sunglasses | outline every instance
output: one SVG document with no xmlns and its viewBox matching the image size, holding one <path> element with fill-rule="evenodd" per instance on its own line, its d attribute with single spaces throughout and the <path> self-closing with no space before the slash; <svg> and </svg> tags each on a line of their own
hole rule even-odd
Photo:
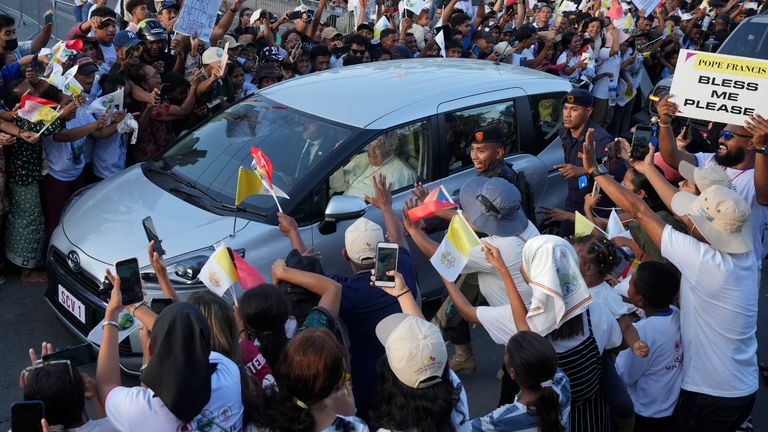
<svg viewBox="0 0 768 432">
<path fill-rule="evenodd" d="M 501 216 L 501 212 L 493 203 L 488 197 L 483 194 L 478 194 L 476 198 L 484 208 L 487 213 L 499 217 Z"/>
<path fill-rule="evenodd" d="M 66 364 L 68 368 L 71 380 L 74 380 L 74 375 L 70 360 L 62 359 L 60 360 L 42 361 L 34 365 L 28 367 L 24 369 L 24 373 L 29 374 L 38 369 L 45 368 L 45 367 L 53 365 Z"/>
<path fill-rule="evenodd" d="M 719 136 L 725 140 L 726 141 L 730 141 L 734 136 L 751 139 L 754 136 L 748 135 L 740 134 L 725 130 L 724 130 L 719 133 Z"/>
<path fill-rule="evenodd" d="M 350 52 L 355 55 L 359 56 L 363 56 L 366 52 L 366 50 L 364 49 L 356 50 L 358 49 L 350 49 Z"/>
</svg>

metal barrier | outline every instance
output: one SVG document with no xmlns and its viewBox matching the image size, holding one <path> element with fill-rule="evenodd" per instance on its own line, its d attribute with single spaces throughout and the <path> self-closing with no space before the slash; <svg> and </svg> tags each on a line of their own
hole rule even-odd
<svg viewBox="0 0 768 432">
<path fill-rule="evenodd" d="M 65 40 L 68 32 L 77 22 L 73 12 L 74 4 L 72 3 L 59 0 L 52 0 L 52 8 L 54 12 L 54 24 L 53 33 L 54 37 L 60 40 Z"/>
<path fill-rule="evenodd" d="M 328 22 L 340 32 L 345 35 L 355 31 L 353 12 L 329 4 L 325 9 L 323 15 L 323 22 Z M 265 9 L 277 16 L 282 16 L 285 11 L 292 10 L 299 6 L 304 5 L 316 11 L 319 6 L 319 2 L 312 0 L 255 0 L 255 9 Z"/>
</svg>

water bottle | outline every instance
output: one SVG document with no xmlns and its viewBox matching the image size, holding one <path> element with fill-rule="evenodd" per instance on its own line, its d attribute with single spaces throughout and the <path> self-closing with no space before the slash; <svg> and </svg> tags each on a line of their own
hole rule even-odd
<svg viewBox="0 0 768 432">
<path fill-rule="evenodd" d="M 609 87 L 608 92 L 609 90 L 609 106 L 615 106 L 617 102 L 617 88 L 615 80 L 612 77 Z"/>
</svg>

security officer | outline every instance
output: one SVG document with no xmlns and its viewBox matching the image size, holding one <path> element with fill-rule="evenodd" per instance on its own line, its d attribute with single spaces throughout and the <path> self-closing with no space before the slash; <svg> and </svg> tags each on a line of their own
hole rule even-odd
<svg viewBox="0 0 768 432">
<path fill-rule="evenodd" d="M 605 158 L 608 145 L 614 141 L 613 137 L 604 129 L 590 119 L 592 111 L 593 97 L 589 92 L 583 89 L 574 89 L 563 98 L 563 121 L 559 133 L 563 147 L 565 163 L 554 166 L 567 181 L 568 191 L 564 210 L 571 212 L 577 211 L 582 212 L 586 195 L 592 191 L 593 181 L 583 167 L 582 160 L 582 152 L 583 144 L 587 130 L 591 128 L 595 131 L 594 135 L 596 144 L 597 159 L 602 162 Z M 572 235 L 574 227 L 572 222 L 562 222 L 560 236 Z"/>
</svg>

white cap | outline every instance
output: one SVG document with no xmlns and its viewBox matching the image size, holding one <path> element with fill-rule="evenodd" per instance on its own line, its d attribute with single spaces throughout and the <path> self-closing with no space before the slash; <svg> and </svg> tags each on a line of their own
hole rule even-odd
<svg viewBox="0 0 768 432">
<path fill-rule="evenodd" d="M 348 228 L 345 233 L 345 248 L 350 259 L 354 262 L 360 264 L 367 260 L 375 260 L 377 244 L 384 241 L 384 237 L 382 228 L 373 222 L 363 217 L 361 217 Z"/>
<path fill-rule="evenodd" d="M 723 169 L 715 165 L 711 165 L 704 167 L 696 167 L 686 161 L 681 161 L 678 166 L 678 170 L 682 177 L 695 185 L 702 192 L 715 185 L 719 185 L 731 189 L 732 185 L 731 181 Z"/>
<path fill-rule="evenodd" d="M 243 45 L 243 44 L 237 41 L 233 36 L 229 35 L 225 35 L 218 41 L 217 45 L 218 47 L 223 48 L 225 47 L 228 42 L 229 44 L 229 49 L 232 49 Z"/>
<path fill-rule="evenodd" d="M 376 328 L 376 335 L 384 347 L 388 363 L 393 372 L 402 383 L 412 388 L 427 388 L 440 382 L 446 367 L 448 359 L 445 343 L 438 328 L 433 324 L 421 318 L 403 313 L 398 313 L 389 316 L 379 322 Z"/>
<path fill-rule="evenodd" d="M 222 48 L 214 47 L 210 47 L 203 52 L 202 58 L 202 62 L 204 65 L 208 65 L 220 62 L 223 56 L 224 52 Z"/>
<path fill-rule="evenodd" d="M 713 248 L 726 253 L 745 253 L 753 250 L 754 244 L 752 234 L 752 227 L 749 220 L 751 211 L 750 207 L 747 203 L 739 194 L 728 188 L 718 185 L 714 185 L 705 190 L 699 196 L 681 191 L 674 194 L 671 204 L 671 208 L 677 215 L 689 217 L 703 236 Z"/>
</svg>

